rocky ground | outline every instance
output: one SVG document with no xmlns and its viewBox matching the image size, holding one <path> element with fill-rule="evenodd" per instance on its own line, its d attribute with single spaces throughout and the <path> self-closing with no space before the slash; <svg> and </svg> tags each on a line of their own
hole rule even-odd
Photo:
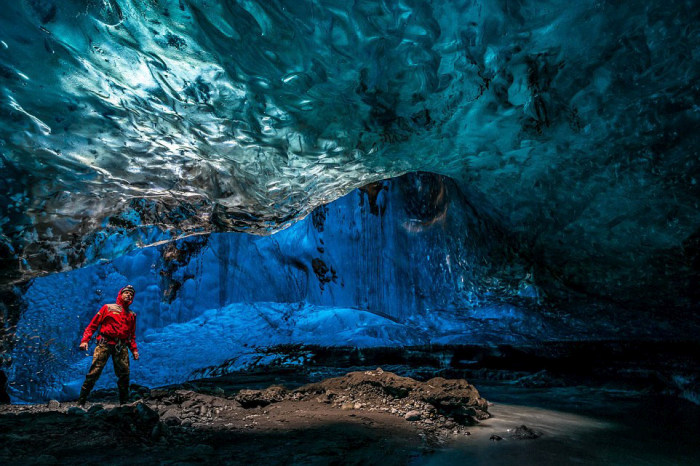
<svg viewBox="0 0 700 466">
<path fill-rule="evenodd" d="M 229 464 L 406 464 L 457 438 L 470 436 L 469 427 L 488 417 L 488 402 L 465 380 L 436 378 L 421 382 L 378 369 L 356 372 L 291 389 L 276 385 L 261 389 L 228 390 L 217 384 L 185 385 L 152 390 L 136 386 L 132 390 L 135 401 L 125 406 L 115 406 L 113 393 L 95 393 L 84 410 L 74 404 L 52 401 L 45 405 L 0 405 L 0 464 L 109 462 L 139 464 L 183 464 L 205 462 Z"/>
</svg>

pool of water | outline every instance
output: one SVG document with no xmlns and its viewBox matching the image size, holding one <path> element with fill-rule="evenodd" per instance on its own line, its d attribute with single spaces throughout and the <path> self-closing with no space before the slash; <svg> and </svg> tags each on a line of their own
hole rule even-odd
<svg viewBox="0 0 700 466">
<path fill-rule="evenodd" d="M 582 386 L 559 388 L 530 389 L 472 381 L 483 396 L 493 404 L 489 409 L 493 417 L 472 428 L 470 437 L 457 438 L 445 448 L 416 460 L 417 465 L 562 465 L 566 464 L 635 465 L 700 465 L 700 444 L 698 437 L 700 422 L 700 407 L 682 399 L 647 395 L 631 391 Z M 515 439 L 513 429 L 522 425 L 542 434 L 537 439 Z M 499 436 L 503 440 L 491 440 L 493 435 Z"/>
</svg>

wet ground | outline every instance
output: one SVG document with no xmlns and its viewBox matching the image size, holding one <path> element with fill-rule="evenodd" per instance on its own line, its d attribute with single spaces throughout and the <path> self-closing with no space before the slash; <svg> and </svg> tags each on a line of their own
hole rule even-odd
<svg viewBox="0 0 700 466">
<path fill-rule="evenodd" d="M 121 407 L 115 406 L 116 392 L 96 392 L 84 410 L 71 403 L 50 402 L 42 405 L 5 405 L 0 408 L 0 464 L 55 464 L 93 462 L 128 464 L 190 464 L 201 463 L 234 464 L 409 464 L 431 453 L 456 437 L 470 435 L 467 427 L 487 417 L 487 403 L 467 381 L 436 379 L 423 382 L 375 369 L 356 372 L 306 385 L 290 390 L 277 385 L 259 390 L 272 382 L 288 379 L 290 386 L 298 385 L 299 375 L 287 372 L 214 379 L 151 390 L 136 386 L 132 389 L 133 402 Z"/>
<path fill-rule="evenodd" d="M 631 391 L 581 385 L 573 387 L 543 388 L 534 389 L 475 382 L 483 396 L 491 401 L 489 408 L 491 418 L 470 429 L 472 435 L 465 439 L 457 438 L 447 446 L 413 464 L 430 465 L 570 465 L 700 465 L 700 443 L 697 436 L 700 431 L 700 407 L 685 400 L 664 396 L 644 394 Z M 542 435 L 534 439 L 513 437 L 514 429 L 523 424 Z M 491 440 L 494 435 L 502 440 Z"/>
</svg>

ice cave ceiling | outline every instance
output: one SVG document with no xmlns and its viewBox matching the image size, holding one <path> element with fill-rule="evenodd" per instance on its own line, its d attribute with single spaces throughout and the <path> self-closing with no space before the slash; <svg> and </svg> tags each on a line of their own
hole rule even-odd
<svg viewBox="0 0 700 466">
<path fill-rule="evenodd" d="M 695 307 L 700 301 L 695 285 L 700 280 L 700 83 L 700 11 L 694 1 L 508 0 L 423 1 L 87 0 L 21 0 L 4 3 L 0 19 L 0 263 L 2 285 L 115 257 L 126 250 L 187 234 L 228 230 L 270 233 L 301 219 L 315 208 L 369 183 L 414 171 L 431 172 L 451 177 L 479 216 L 499 226 L 537 270 L 543 285 L 634 305 Z"/>
</svg>

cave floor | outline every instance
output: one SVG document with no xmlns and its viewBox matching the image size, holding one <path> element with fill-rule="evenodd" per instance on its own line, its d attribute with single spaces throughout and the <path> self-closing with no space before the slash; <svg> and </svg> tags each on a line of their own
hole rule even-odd
<svg viewBox="0 0 700 466">
<path fill-rule="evenodd" d="M 95 392 L 85 412 L 75 409 L 75 403 L 0 406 L 0 464 L 54 464 L 96 462 L 111 464 L 288 464 L 311 465 L 334 464 L 430 465 L 475 464 L 479 465 L 524 464 L 688 465 L 700 463 L 700 446 L 696 443 L 700 419 L 700 407 L 686 400 L 617 387 L 577 383 L 566 386 L 520 387 L 508 381 L 470 380 L 488 401 L 491 417 L 474 426 L 460 426 L 446 420 L 407 421 L 401 414 L 412 406 L 404 406 L 395 414 L 388 405 L 365 403 L 330 403 L 322 399 L 284 400 L 263 406 L 245 408 L 231 396 L 242 388 L 261 388 L 280 383 L 294 387 L 306 381 L 298 373 L 258 374 L 219 377 L 156 390 L 135 386 L 132 395 L 140 400 L 115 410 L 115 392 L 110 390 Z M 157 427 L 147 417 L 156 412 Z M 525 424 L 525 431 L 515 430 Z"/>
<path fill-rule="evenodd" d="M 232 404 L 222 406 L 223 412 L 213 421 L 196 422 L 189 426 L 171 426 L 166 440 L 154 441 L 148 432 L 124 432 L 121 428 L 112 432 L 87 415 L 70 416 L 62 410 L 53 411 L 28 405 L 21 410 L 3 408 L 0 415 L 0 431 L 4 431 L 0 453 L 0 463 L 5 464 L 35 464 L 101 462 L 109 464 L 190 464 L 203 463 L 230 464 L 322 464 L 337 463 L 360 464 L 406 464 L 423 453 L 426 442 L 420 437 L 421 431 L 401 418 L 383 413 L 353 412 L 334 409 L 316 402 L 281 402 L 267 409 L 245 410 Z M 61 404 L 63 409 L 73 404 Z M 114 405 L 104 404 L 106 410 Z"/>
</svg>

